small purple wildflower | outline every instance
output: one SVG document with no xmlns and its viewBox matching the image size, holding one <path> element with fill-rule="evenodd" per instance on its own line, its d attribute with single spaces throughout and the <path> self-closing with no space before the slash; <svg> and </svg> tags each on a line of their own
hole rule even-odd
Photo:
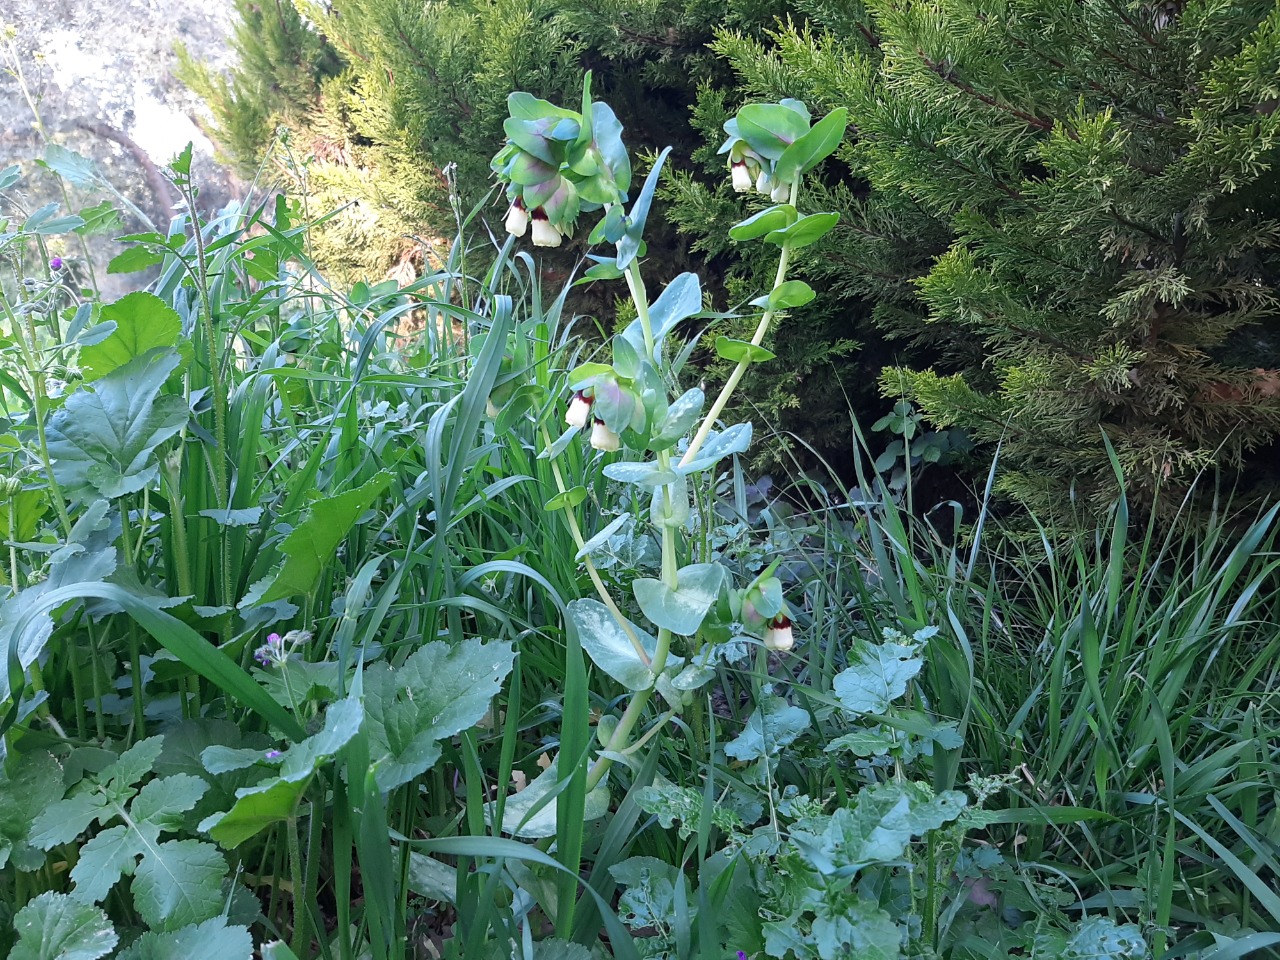
<svg viewBox="0 0 1280 960">
<path fill-rule="evenodd" d="M 281 750 L 267 750 L 264 755 L 267 760 L 272 760 L 279 759 L 282 755 Z"/>
<path fill-rule="evenodd" d="M 739 950 L 737 953 L 737 960 L 747 960 L 747 956 L 745 951 Z"/>
<path fill-rule="evenodd" d="M 285 658 L 284 639 L 278 633 L 270 633 L 266 639 L 266 643 L 255 650 L 254 657 L 262 667 L 269 667 L 282 663 Z"/>
<path fill-rule="evenodd" d="M 63 261 L 61 257 L 53 256 L 49 262 L 49 267 L 51 271 L 56 272 L 61 270 L 63 266 Z"/>
</svg>

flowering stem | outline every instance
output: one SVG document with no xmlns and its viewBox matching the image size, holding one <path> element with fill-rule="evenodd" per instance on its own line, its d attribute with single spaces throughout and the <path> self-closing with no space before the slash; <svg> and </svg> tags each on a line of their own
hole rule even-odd
<svg viewBox="0 0 1280 960">
<path fill-rule="evenodd" d="M 644 664 L 649 665 L 649 657 L 627 619 L 616 605 L 593 562 L 589 556 L 584 556 L 584 561 L 588 574 L 604 603 L 613 615 Z M 571 508 L 566 507 L 564 511 L 572 538 L 580 551 L 585 545 L 585 541 Z M 563 495 L 568 489 L 557 463 L 551 458 L 551 466 L 558 492 Z M 549 449 L 552 444 L 550 436 L 544 425 L 542 429 L 544 442 Z"/>
<path fill-rule="evenodd" d="M 753 361 L 749 353 L 739 361 L 721 390 L 680 462 L 679 466 L 683 467 L 691 463 L 708 438 L 711 430 L 730 399 L 734 391 Z M 757 347 L 763 342 L 776 311 L 766 309 L 750 342 Z M 781 249 L 777 271 L 772 289 L 776 289 L 784 282 L 792 248 L 784 244 Z M 798 198 L 799 182 L 798 177 L 791 187 L 790 205 L 794 206 Z"/>
</svg>

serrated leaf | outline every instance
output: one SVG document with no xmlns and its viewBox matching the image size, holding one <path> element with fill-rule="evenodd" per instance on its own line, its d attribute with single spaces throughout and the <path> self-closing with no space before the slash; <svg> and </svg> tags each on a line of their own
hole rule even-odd
<svg viewBox="0 0 1280 960">
<path fill-rule="evenodd" d="M 900 859 L 913 839 L 956 819 L 967 803 L 965 796 L 956 790 L 936 795 L 924 784 L 894 781 L 862 788 L 857 794 L 853 806 L 836 809 L 821 834 L 797 830 L 792 832 L 792 840 L 805 858 L 823 875 L 840 871 L 843 877 L 872 864 L 891 863 Z"/>
<path fill-rule="evenodd" d="M 341 494 L 313 502 L 306 518 L 279 545 L 285 560 L 270 586 L 256 603 L 266 604 L 298 595 L 308 595 L 315 589 L 330 559 L 360 517 L 391 483 L 392 473 L 383 471 L 361 486 Z"/>
<path fill-rule="evenodd" d="M 608 608 L 598 601 L 590 598 L 581 598 L 568 604 L 565 611 L 569 625 L 576 630 L 579 642 L 595 665 L 629 690 L 645 690 L 653 685 L 654 675 L 650 668 L 641 658 L 625 632 Z M 627 619 L 629 625 L 651 661 L 656 649 L 656 639 Z"/>
<path fill-rule="evenodd" d="M 588 948 L 580 944 L 554 938 L 548 938 L 537 943 L 533 956 L 534 960 L 593 960 L 593 955 Z"/>
<path fill-rule="evenodd" d="M 842 898 L 836 903 L 824 903 L 819 906 L 810 931 L 822 957 L 855 957 L 859 960 L 900 960 L 902 932 L 888 913 L 873 903 L 859 898 Z"/>
<path fill-rule="evenodd" d="M 160 844 L 143 857 L 134 874 L 132 891 L 135 907 L 149 927 L 158 930 L 172 930 L 183 926 L 202 922 L 218 915 L 223 906 L 222 881 L 227 871 L 226 861 L 214 845 L 191 839 L 168 841 Z"/>
<path fill-rule="evenodd" d="M 41 520 L 47 512 L 48 502 L 48 492 L 42 489 L 20 490 L 0 501 L 0 541 L 24 542 L 34 540 Z"/>
<path fill-rule="evenodd" d="M 93 161 L 72 150 L 55 143 L 48 143 L 45 148 L 44 157 L 40 162 L 42 166 L 58 175 L 69 183 L 77 185 L 90 184 L 99 179 Z"/>
<path fill-rule="evenodd" d="M 852 713 L 883 715 L 894 700 L 904 695 L 908 684 L 922 669 L 923 661 L 917 654 L 917 647 L 889 641 L 881 644 L 858 641 L 850 657 L 850 667 L 835 676 L 832 682 L 833 690 L 844 708 Z"/>
<path fill-rule="evenodd" d="M 113 232 L 119 229 L 122 223 L 122 219 L 119 210 L 109 201 L 103 201 L 98 204 L 83 208 L 78 214 L 84 222 L 74 231 L 82 236 Z"/>
<path fill-rule="evenodd" d="M 74 841 L 96 818 L 106 819 L 111 813 L 103 796 L 93 793 L 83 793 L 60 801 L 47 807 L 32 824 L 29 841 L 33 846 L 47 850 L 57 845 Z"/>
<path fill-rule="evenodd" d="M 739 736 L 725 746 L 726 755 L 744 762 L 774 756 L 792 743 L 810 727 L 810 715 L 804 709 L 789 704 L 780 697 L 770 696 L 762 699 L 750 716 L 744 729 Z"/>
<path fill-rule="evenodd" d="M 62 769 L 55 758 L 47 753 L 39 752 L 22 756 L 11 778 L 0 779 L 0 869 L 12 860 L 17 869 L 30 871 L 44 864 L 44 855 L 30 843 L 29 837 L 33 823 L 39 814 L 54 803 L 61 800 L 63 794 Z"/>
<path fill-rule="evenodd" d="M 667 629 L 680 636 L 691 636 L 696 633 L 711 606 L 717 600 L 725 574 L 724 568 L 715 563 L 688 565 L 678 571 L 677 589 L 673 590 L 661 580 L 650 578 L 637 578 L 633 583 L 633 589 L 638 603 L 645 616 L 658 627 Z"/>
<path fill-rule="evenodd" d="M 165 254 L 150 247 L 142 246 L 134 246 L 126 249 L 111 259 L 107 266 L 107 274 L 124 274 L 141 271 L 163 262 Z"/>
<path fill-rule="evenodd" d="M 151 350 L 71 394 L 64 406 L 51 416 L 47 430 L 49 454 L 54 458 L 54 473 L 65 492 L 79 499 L 116 498 L 140 491 L 158 480 L 159 471 L 154 452 L 158 446 L 178 434 L 190 417 L 187 402 L 180 396 L 160 394 L 165 382 L 181 361 L 178 352 L 170 348 Z"/>
<path fill-rule="evenodd" d="M 19 941 L 9 955 L 9 960 L 98 960 L 111 952 L 118 942 L 118 937 L 110 921 L 103 911 L 91 905 L 78 902 L 67 895 L 55 892 L 47 892 L 38 896 L 21 909 L 13 919 Z"/>
<path fill-rule="evenodd" d="M 416 650 L 396 671 L 384 664 L 376 664 L 365 671 L 364 686 L 372 764 L 379 790 L 388 791 L 431 769 L 441 754 L 439 743 L 475 726 L 486 714 L 514 664 L 514 650 L 508 642 L 469 640 L 455 646 L 436 640 Z"/>
<path fill-rule="evenodd" d="M 149 293 L 139 291 L 131 293 L 116 301 L 101 307 L 100 321 L 115 323 L 115 331 L 101 342 L 82 348 L 79 363 L 85 379 L 95 380 L 156 348 L 176 347 L 182 339 L 182 322 L 178 314 L 161 299 Z"/>
<path fill-rule="evenodd" d="M 102 831 L 81 846 L 78 860 L 70 875 L 74 885 L 72 896 L 85 903 L 96 903 L 106 898 L 112 888 L 122 877 L 133 874 L 137 860 L 157 838 L 159 830 L 150 830 L 145 834 L 120 824 Z"/>
<path fill-rule="evenodd" d="M 253 960 L 253 941 L 247 927 L 229 926 L 222 917 L 213 917 L 201 923 L 185 926 L 177 930 L 162 932 L 153 931 L 145 933 L 131 945 L 117 955 L 116 960 L 188 960 L 205 957 L 221 960 Z"/>
<path fill-rule="evenodd" d="M 137 824 L 150 824 L 163 831 L 175 831 L 183 824 L 183 814 L 193 809 L 210 786 L 201 778 L 188 774 L 177 774 L 161 779 L 155 779 L 145 785 L 134 799 L 130 807 L 130 818 Z"/>
</svg>

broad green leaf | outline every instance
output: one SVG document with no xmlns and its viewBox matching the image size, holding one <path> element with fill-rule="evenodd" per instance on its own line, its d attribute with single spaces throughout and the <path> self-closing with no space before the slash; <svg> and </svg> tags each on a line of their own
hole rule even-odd
<svg viewBox="0 0 1280 960">
<path fill-rule="evenodd" d="M 757 152 L 768 159 L 777 160 L 782 156 L 787 146 L 802 137 L 809 129 L 808 116 L 781 104 L 748 104 L 740 109 L 737 116 L 739 134 Z"/>
<path fill-rule="evenodd" d="M 896 737 L 882 726 L 876 728 L 855 731 L 836 738 L 827 744 L 823 751 L 828 753 L 839 752 L 848 752 L 857 757 L 867 758 L 875 756 L 882 756 L 901 743 L 902 737 Z"/>
<path fill-rule="evenodd" d="M 667 629 L 680 636 L 691 636 L 696 633 L 711 606 L 717 600 L 725 574 L 724 568 L 717 563 L 688 565 L 678 571 L 677 589 L 673 590 L 661 580 L 650 578 L 638 578 L 633 583 L 633 589 L 638 603 L 645 616 L 658 627 Z"/>
<path fill-rule="evenodd" d="M 575 507 L 584 501 L 588 495 L 585 486 L 578 485 L 552 497 L 544 504 L 544 508 L 547 512 Z"/>
<path fill-rule="evenodd" d="M 364 671 L 364 690 L 372 763 L 379 790 L 388 791 L 431 769 L 441 754 L 440 742 L 474 727 L 484 718 L 514 664 L 514 648 L 505 642 L 468 639 L 455 646 L 436 640 L 421 647 L 397 670 L 379 662 Z"/>
<path fill-rule="evenodd" d="M 224 904 L 222 882 L 227 872 L 227 864 L 221 853 L 213 845 L 192 839 L 166 841 L 151 849 L 143 858 L 135 871 L 132 888 L 135 907 L 149 927 L 155 930 L 170 930 L 208 920 L 218 915 Z"/>
<path fill-rule="evenodd" d="M 650 441 L 649 448 L 655 452 L 669 448 L 689 433 L 695 424 L 705 402 L 705 396 L 702 390 L 695 387 L 687 391 L 670 404 L 665 417 L 659 425 Z"/>
<path fill-rule="evenodd" d="M 457 894 L 457 868 L 441 862 L 435 858 L 412 850 L 409 855 L 409 887 L 413 893 L 426 899 L 456 904 Z"/>
<path fill-rule="evenodd" d="M 841 898 L 833 902 L 822 901 L 818 906 L 811 933 L 822 957 L 838 958 L 855 957 L 859 960 L 897 960 L 901 955 L 902 932 L 889 914 L 871 902 L 860 898 Z"/>
<path fill-rule="evenodd" d="M 816 295 L 812 288 L 805 282 L 797 280 L 790 280 L 783 283 L 775 288 L 765 297 L 762 305 L 771 311 L 775 311 L 800 307 L 812 301 Z"/>
<path fill-rule="evenodd" d="M 193 809 L 208 789 L 208 782 L 191 774 L 182 773 L 150 781 L 139 791 L 130 808 L 130 819 L 137 824 L 149 824 L 163 831 L 177 831 L 183 824 L 184 814 Z"/>
<path fill-rule="evenodd" d="M 181 396 L 160 394 L 165 382 L 178 366 L 181 358 L 175 349 L 154 349 L 111 371 L 100 379 L 75 391 L 50 419 L 47 431 L 49 452 L 54 460 L 54 473 L 65 492 L 79 500 L 112 499 L 138 492 L 156 482 L 160 473 L 154 451 L 161 444 L 178 434 L 190 417 L 187 403 Z"/>
<path fill-rule="evenodd" d="M 810 715 L 804 709 L 789 704 L 781 697 L 769 696 L 763 699 L 749 717 L 745 728 L 739 736 L 725 746 L 725 753 L 732 758 L 745 762 L 774 756 L 792 743 L 810 727 Z"/>
<path fill-rule="evenodd" d="M 229 926 L 221 916 L 166 932 L 149 931 L 116 956 L 116 960 L 192 960 L 204 957 L 220 960 L 252 960 L 254 955 L 252 938 L 247 927 Z"/>
<path fill-rule="evenodd" d="M 332 703 L 326 710 L 324 726 L 319 732 L 286 749 L 278 758 L 280 775 L 236 791 L 237 798 L 230 810 L 212 815 L 201 822 L 200 828 L 225 847 L 232 848 L 272 824 L 291 817 L 303 792 L 317 769 L 335 755 L 358 733 L 366 715 L 361 700 L 349 698 Z M 216 745 L 206 749 L 201 756 L 207 767 L 240 767 L 227 759 L 230 754 L 240 755 L 244 751 L 229 751 Z"/>
<path fill-rule="evenodd" d="M 0 500 L 0 541 L 24 542 L 34 540 L 39 527 L 39 523 L 45 514 L 48 506 L 48 493 L 42 489 L 20 490 L 10 496 Z"/>
<path fill-rule="evenodd" d="M 935 796 L 925 784 L 893 781 L 862 788 L 857 794 L 853 806 L 836 809 L 821 834 L 795 830 L 792 835 L 793 841 L 808 861 L 823 875 L 839 872 L 844 876 L 873 864 L 890 863 L 900 859 L 913 838 L 921 836 L 959 817 L 967 801 L 963 793 L 951 790 Z"/>
<path fill-rule="evenodd" d="M 833 229 L 840 216 L 835 213 L 814 213 L 803 217 L 784 229 L 772 231 L 765 236 L 766 242 L 778 245 L 784 245 L 792 249 L 799 249 L 813 244 Z"/>
<path fill-rule="evenodd" d="M 501 831 L 519 839 L 539 839 L 556 835 L 556 801 L 554 795 L 558 786 L 558 758 L 523 789 L 505 799 Z M 585 797 L 584 822 L 596 820 L 607 815 L 609 810 L 608 778 L 606 777 Z M 491 801 L 485 807 L 486 820 L 491 824 L 497 805 Z"/>
<path fill-rule="evenodd" d="M 879 644 L 857 641 L 850 658 L 850 667 L 835 676 L 832 682 L 834 692 L 845 709 L 853 713 L 879 715 L 884 714 L 892 702 L 905 694 L 908 683 L 921 671 L 924 662 L 917 654 L 918 647 L 890 641 Z"/>
<path fill-rule="evenodd" d="M 84 225 L 83 219 L 77 216 L 56 216 L 58 209 L 57 203 L 49 203 L 36 211 L 23 223 L 23 230 L 28 233 L 32 233 L 40 235 L 55 235 L 69 233 Z"/>
<path fill-rule="evenodd" d="M 361 486 L 338 495 L 316 501 L 311 505 L 307 517 L 282 542 L 279 549 L 286 557 L 273 581 L 256 603 L 265 604 L 299 595 L 309 595 L 318 584 L 327 564 L 358 519 L 386 489 L 392 480 L 391 472 L 383 471 Z"/>
<path fill-rule="evenodd" d="M 120 228 L 122 220 L 119 210 L 109 201 L 103 201 L 98 204 L 83 208 L 78 214 L 85 223 L 74 231 L 83 236 L 114 232 Z"/>
<path fill-rule="evenodd" d="M 537 942 L 533 956 L 534 960 L 593 960 L 593 955 L 588 948 L 580 944 L 555 938 L 550 938 Z"/>
<path fill-rule="evenodd" d="M 761 346 L 745 341 L 729 338 L 725 336 L 717 336 L 715 343 L 715 348 L 717 355 L 724 359 L 737 363 L 747 360 L 749 362 L 765 362 L 776 358 L 776 354 Z"/>
<path fill-rule="evenodd" d="M 18 941 L 9 956 L 9 960 L 96 960 L 109 954 L 116 946 L 118 937 L 110 921 L 103 911 L 91 905 L 78 902 L 69 896 L 55 892 L 47 892 L 38 896 L 21 909 L 13 919 Z"/>
<path fill-rule="evenodd" d="M 694 460 L 680 467 L 681 474 L 689 474 L 710 468 L 727 456 L 743 453 L 748 449 L 752 436 L 752 425 L 747 423 L 733 425 L 720 432 L 713 432 L 697 453 Z"/>
<path fill-rule="evenodd" d="M 579 642 L 595 665 L 629 690 L 645 690 L 654 684 L 654 673 L 640 657 L 629 638 L 610 610 L 599 601 L 589 598 L 581 598 L 568 604 L 566 610 L 569 626 L 577 631 Z M 656 650 L 656 640 L 628 620 L 628 624 L 651 660 Z"/>
<path fill-rule="evenodd" d="M 63 798 L 62 767 L 49 753 L 37 752 L 21 756 L 11 777 L 0 778 L 0 870 L 11 861 L 18 870 L 31 871 L 43 866 L 45 858 L 43 852 L 29 842 L 31 828 L 37 816 L 47 808 Z"/>
<path fill-rule="evenodd" d="M 149 293 L 139 291 L 129 294 L 113 303 L 102 306 L 100 316 L 102 322 L 115 322 L 116 328 L 110 336 L 96 344 L 82 348 L 79 363 L 86 380 L 95 380 L 156 348 L 177 347 L 182 338 L 182 325 L 179 315 L 161 299 Z"/>
<path fill-rule="evenodd" d="M 780 204 L 762 210 L 730 228 L 729 233 L 730 238 L 736 241 L 748 241 L 780 230 L 784 230 L 798 219 L 798 213 L 794 207 L 788 204 Z"/>
<path fill-rule="evenodd" d="M 151 247 L 145 246 L 135 246 L 126 249 L 111 259 L 107 266 L 107 274 L 123 274 L 141 271 L 164 261 L 165 254 Z"/>
<path fill-rule="evenodd" d="M 799 175 L 805 174 L 837 149 L 843 138 L 848 121 L 848 111 L 844 108 L 838 108 L 813 125 L 811 129 L 786 148 L 778 160 L 775 170 L 776 176 L 783 181 L 791 182 Z"/>
</svg>

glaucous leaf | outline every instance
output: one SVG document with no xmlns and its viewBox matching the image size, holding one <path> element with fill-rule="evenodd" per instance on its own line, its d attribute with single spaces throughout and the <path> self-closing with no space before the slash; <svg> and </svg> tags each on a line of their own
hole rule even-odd
<svg viewBox="0 0 1280 960">
<path fill-rule="evenodd" d="M 906 693 L 907 684 L 923 669 L 923 660 L 917 655 L 918 647 L 890 641 L 879 644 L 857 641 L 851 654 L 849 667 L 833 678 L 833 691 L 845 709 L 853 713 L 879 715 L 884 714 L 892 702 Z"/>
<path fill-rule="evenodd" d="M 658 627 L 667 629 L 680 636 L 691 636 L 697 632 L 707 612 L 718 597 L 725 575 L 725 568 L 715 563 L 688 565 L 678 571 L 677 589 L 673 590 L 663 581 L 652 578 L 637 578 L 633 583 L 633 589 L 638 603 L 647 618 Z"/>
<path fill-rule="evenodd" d="M 92 905 L 80 902 L 67 895 L 55 892 L 47 892 L 35 897 L 14 916 L 14 927 L 19 940 L 9 955 L 9 960 L 96 960 L 109 954 L 118 942 L 118 937 L 110 921 L 103 911 Z"/>
<path fill-rule="evenodd" d="M 744 729 L 739 736 L 725 746 L 725 753 L 732 758 L 745 762 L 774 756 L 792 743 L 810 727 L 810 715 L 804 709 L 790 704 L 779 696 L 769 696 L 762 699 L 750 716 Z"/>
<path fill-rule="evenodd" d="M 612 612 L 600 602 L 591 598 L 581 598 L 568 604 L 566 610 L 569 626 L 576 630 L 579 642 L 596 666 L 628 689 L 633 691 L 647 689 L 653 685 L 654 673 L 642 659 Z M 656 639 L 631 622 L 626 620 L 651 660 L 656 649 Z"/>
</svg>

